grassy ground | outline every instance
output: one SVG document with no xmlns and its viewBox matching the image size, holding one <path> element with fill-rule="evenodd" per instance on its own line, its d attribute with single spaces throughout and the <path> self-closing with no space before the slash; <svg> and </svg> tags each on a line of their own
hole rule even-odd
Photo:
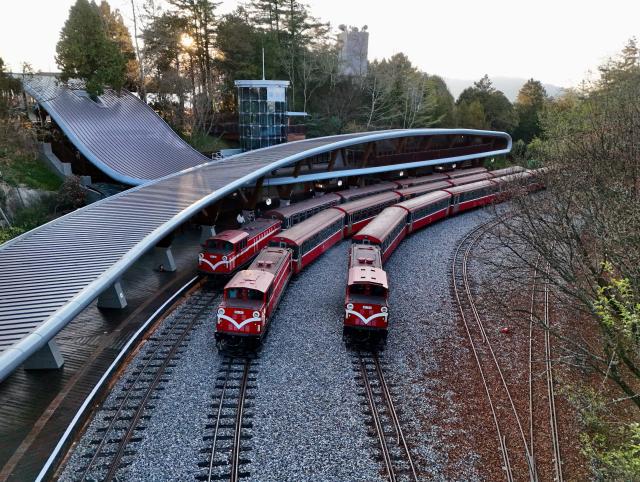
<svg viewBox="0 0 640 482">
<path fill-rule="evenodd" d="M 47 167 L 43 161 L 30 155 L 26 155 L 14 152 L 4 151 L 0 148 L 0 180 L 14 186 L 22 186 L 30 188 L 51 191 L 57 191 L 63 182 Z"/>
</svg>

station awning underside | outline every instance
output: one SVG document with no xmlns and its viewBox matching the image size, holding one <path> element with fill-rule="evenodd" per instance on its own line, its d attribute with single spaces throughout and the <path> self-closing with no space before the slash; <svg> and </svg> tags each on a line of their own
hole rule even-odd
<svg viewBox="0 0 640 482">
<path fill-rule="evenodd" d="M 500 139 L 500 149 L 470 156 L 476 158 L 505 154 L 511 149 L 511 139 L 506 133 L 457 129 L 415 129 L 363 133 L 304 140 L 248 152 L 192 168 L 131 189 L 68 214 L 0 246 L 0 380 L 6 378 L 10 373 L 53 338 L 61 329 L 105 290 L 113 285 L 132 264 L 161 240 L 203 209 L 244 186 L 248 186 L 278 170 L 288 168 L 305 159 L 356 146 L 391 140 L 411 139 L 439 135 L 479 136 Z M 407 167 L 427 166 L 430 161 L 408 163 Z M 379 169 L 389 168 L 383 165 Z"/>
</svg>

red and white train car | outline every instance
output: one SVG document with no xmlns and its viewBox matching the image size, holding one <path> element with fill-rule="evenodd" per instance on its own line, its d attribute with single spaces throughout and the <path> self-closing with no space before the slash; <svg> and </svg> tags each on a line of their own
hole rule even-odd
<svg viewBox="0 0 640 482">
<path fill-rule="evenodd" d="M 452 186 L 451 182 L 445 180 L 432 183 L 414 186 L 402 189 L 394 190 L 399 194 L 400 194 L 403 200 L 408 200 L 413 198 L 419 196 L 432 192 L 448 188 Z"/>
<path fill-rule="evenodd" d="M 331 208 L 321 212 L 302 222 L 272 237 L 269 245 L 275 247 L 288 248 L 292 250 L 292 263 L 294 272 L 298 273 L 306 266 L 339 241 L 343 239 L 344 212 Z"/>
<path fill-rule="evenodd" d="M 215 337 L 218 342 L 236 346 L 241 344 L 254 345 L 258 343 L 266 333 L 271 318 L 279 302 L 292 275 L 291 258 L 291 250 L 271 247 L 263 249 L 247 270 L 240 271 L 226 284 L 223 294 L 223 302 L 218 306 Z"/>
<path fill-rule="evenodd" d="M 388 326 L 388 285 L 386 273 L 382 268 L 382 262 L 379 248 L 375 246 L 368 246 L 353 244 L 349 254 L 349 268 L 345 302 L 345 315 L 343 327 L 344 334 L 348 336 L 359 335 L 374 336 L 378 337 L 383 341 L 386 337 Z"/>
<path fill-rule="evenodd" d="M 409 234 L 447 216 L 449 211 L 452 194 L 444 190 L 439 190 L 399 203 L 397 206 L 404 209 L 408 212 L 407 221 L 407 234 Z"/>
<path fill-rule="evenodd" d="M 336 206 L 330 209 L 343 212 L 344 220 L 344 236 L 347 237 L 363 228 L 367 224 L 384 209 L 400 201 L 402 197 L 397 193 L 392 191 L 379 194 Z"/>
<path fill-rule="evenodd" d="M 198 270 L 203 273 L 217 275 L 227 275 L 232 273 L 246 265 L 257 255 L 260 250 L 266 246 L 273 235 L 280 231 L 281 221 L 269 219 L 259 219 L 234 230 L 227 230 L 210 238 L 202 245 L 203 249 L 198 258 Z"/>
<path fill-rule="evenodd" d="M 428 175 L 411 178 L 399 179 L 394 180 L 400 189 L 405 189 L 410 187 L 439 182 L 449 179 L 449 176 L 445 173 L 434 173 Z"/>
<path fill-rule="evenodd" d="M 353 243 L 361 245 L 371 245 L 379 247 L 382 263 L 386 262 L 389 257 L 407 234 L 407 221 L 408 213 L 406 209 L 398 206 L 391 206 L 382 211 L 375 219 L 353 236 Z"/>
<path fill-rule="evenodd" d="M 465 177 L 473 175 L 476 175 L 488 172 L 488 169 L 484 167 L 475 167 L 477 168 L 472 168 L 458 169 L 450 171 L 446 173 L 449 179 L 455 179 L 461 177 Z"/>
<path fill-rule="evenodd" d="M 339 195 L 342 199 L 341 203 L 347 203 L 369 196 L 370 196 L 399 188 L 399 184 L 395 182 L 381 182 L 366 187 L 349 189 L 338 191 L 335 194 Z"/>
<path fill-rule="evenodd" d="M 337 194 L 328 193 L 321 196 L 312 198 L 307 200 L 270 210 L 264 213 L 264 217 L 269 218 L 278 219 L 282 221 L 282 229 L 287 229 L 305 220 L 323 210 L 340 203 L 343 198 Z"/>
<path fill-rule="evenodd" d="M 452 196 L 451 199 L 448 215 L 454 215 L 460 212 L 478 207 L 484 206 L 491 203 L 495 200 L 498 189 L 498 183 L 490 180 L 481 181 L 445 189 Z"/>
<path fill-rule="evenodd" d="M 449 181 L 452 186 L 458 186 L 471 183 L 487 180 L 493 179 L 493 175 L 487 172 L 479 173 L 468 176 L 458 177 L 450 179 Z"/>
</svg>

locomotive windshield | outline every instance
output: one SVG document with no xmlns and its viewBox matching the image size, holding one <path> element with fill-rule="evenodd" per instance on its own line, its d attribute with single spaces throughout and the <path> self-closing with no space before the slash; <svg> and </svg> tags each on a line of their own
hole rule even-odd
<svg viewBox="0 0 640 482">
<path fill-rule="evenodd" d="M 227 299 L 235 300 L 250 301 L 263 301 L 264 294 L 257 290 L 246 288 L 231 288 L 226 291 Z"/>
<path fill-rule="evenodd" d="M 371 296 L 378 297 L 385 297 L 387 292 L 386 288 L 378 285 L 368 284 L 353 284 L 349 287 L 349 291 L 351 295 Z"/>
<path fill-rule="evenodd" d="M 224 254 L 229 253 L 233 251 L 233 244 L 227 241 L 220 240 L 216 239 L 211 239 L 207 241 L 206 248 L 206 252 L 212 254 Z"/>
</svg>

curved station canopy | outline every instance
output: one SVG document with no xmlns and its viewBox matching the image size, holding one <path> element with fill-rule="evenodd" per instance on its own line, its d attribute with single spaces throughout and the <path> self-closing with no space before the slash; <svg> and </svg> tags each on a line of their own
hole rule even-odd
<svg viewBox="0 0 640 482">
<path fill-rule="evenodd" d="M 50 222 L 0 246 L 0 380 L 5 379 L 10 373 L 51 341 L 62 328 L 102 293 L 114 286 L 127 269 L 145 253 L 200 211 L 241 188 L 273 179 L 274 171 L 282 172 L 294 180 L 305 176 L 318 179 L 413 168 L 495 156 L 510 152 L 512 139 L 505 133 L 459 129 L 414 129 L 351 134 L 299 141 L 256 150 L 189 168 L 134 188 L 85 207 Z M 375 151 L 371 146 L 399 146 L 418 141 L 423 147 L 436 138 L 454 139 L 458 138 L 477 139 L 476 144 L 489 147 L 464 151 L 444 150 L 420 160 L 420 152 L 374 157 L 368 162 L 366 153 Z M 353 170 L 328 172 L 331 168 L 316 172 L 309 160 L 308 174 L 296 168 L 309 159 L 327 159 L 330 165 L 338 153 L 358 149 L 366 155 Z M 158 145 L 173 145 L 174 135 L 163 129 L 157 136 Z M 87 125 L 87 131 L 96 135 L 98 128 Z M 139 142 L 153 143 L 145 133 Z M 135 142 L 135 132 L 122 137 Z M 87 117 L 86 122 L 90 125 L 94 120 Z M 163 150 L 156 146 L 154 153 Z M 110 142 L 121 142 L 113 137 Z"/>
<path fill-rule="evenodd" d="M 96 167 L 113 179 L 127 185 L 138 185 L 212 160 L 194 149 L 176 134 L 153 110 L 134 95 L 124 90 L 119 94 L 109 89 L 96 100 L 92 100 L 79 82 L 71 82 L 71 87 L 60 82 L 52 75 L 19 76 L 25 90 L 50 116 L 76 148 Z"/>
</svg>

